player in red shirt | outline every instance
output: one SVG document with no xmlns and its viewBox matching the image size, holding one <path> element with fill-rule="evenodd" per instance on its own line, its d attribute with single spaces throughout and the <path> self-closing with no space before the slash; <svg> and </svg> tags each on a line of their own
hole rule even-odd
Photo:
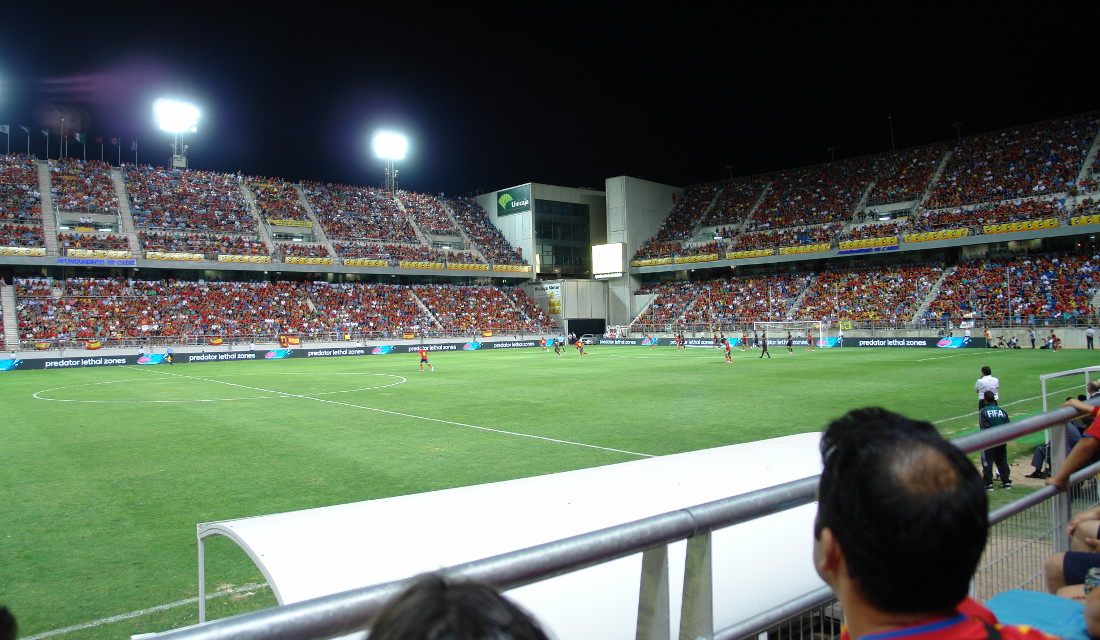
<svg viewBox="0 0 1100 640">
<path fill-rule="evenodd" d="M 579 338 L 575 344 L 579 352 L 579 357 L 583 357 L 586 354 L 584 350 L 584 344 Z"/>
<path fill-rule="evenodd" d="M 426 364 L 432 372 L 434 368 L 428 361 L 428 351 L 423 348 L 419 350 L 420 360 L 420 370 L 423 371 Z"/>
<path fill-rule="evenodd" d="M 541 337 L 539 342 L 541 347 L 541 351 L 544 352 L 548 352 L 547 341 L 545 337 Z"/>
<path fill-rule="evenodd" d="M 728 363 L 732 363 L 732 347 L 731 342 L 727 339 L 723 339 L 725 354 L 725 361 Z"/>
<path fill-rule="evenodd" d="M 814 340 L 812 330 L 809 330 L 807 334 L 807 345 L 806 350 L 816 351 L 816 345 L 814 344 Z"/>
</svg>

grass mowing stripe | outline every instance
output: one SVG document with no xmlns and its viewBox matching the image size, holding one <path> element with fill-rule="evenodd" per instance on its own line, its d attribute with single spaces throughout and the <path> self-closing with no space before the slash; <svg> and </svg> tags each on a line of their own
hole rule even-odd
<svg viewBox="0 0 1100 640">
<path fill-rule="evenodd" d="M 654 455 L 578 442 L 510 431 L 422 416 L 330 400 L 303 395 L 271 390 L 212 379 L 189 376 L 167 372 L 145 369 L 152 373 L 172 376 L 239 387 L 250 390 L 281 395 L 287 397 L 302 399 L 377 412 L 392 415 L 458 426 L 501 434 L 527 438 L 624 454 L 639 457 L 648 458 L 657 457 Z"/>
<path fill-rule="evenodd" d="M 44 632 L 23 638 L 20 640 L 40 640 L 62 634 L 93 628 L 187 605 L 198 603 L 198 596 L 178 601 L 97 620 L 91 621 L 68 627 Z M 249 591 L 266 587 L 267 583 L 262 584 L 251 584 L 207 595 L 205 600 L 210 600 L 215 598 Z"/>
</svg>

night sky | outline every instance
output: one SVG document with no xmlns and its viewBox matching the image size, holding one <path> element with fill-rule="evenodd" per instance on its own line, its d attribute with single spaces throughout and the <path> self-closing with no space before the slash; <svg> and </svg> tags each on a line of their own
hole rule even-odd
<svg viewBox="0 0 1100 640">
<path fill-rule="evenodd" d="M 170 137 L 156 129 L 150 104 L 159 96 L 192 99 L 203 111 L 198 133 L 186 137 L 193 168 L 374 186 L 382 181 L 382 162 L 370 156 L 369 133 L 378 126 L 399 129 L 410 135 L 410 157 L 398 164 L 402 188 L 456 194 L 533 182 L 601 188 L 605 177 L 630 175 L 681 186 L 730 176 L 746 175 L 826 161 L 833 146 L 838 159 L 889 150 L 891 120 L 897 149 L 954 138 L 956 122 L 969 135 L 1100 108 L 1090 69 L 1100 62 L 1092 35 L 1071 16 L 966 5 L 933 12 L 927 5 L 884 3 L 871 10 L 800 9 L 786 4 L 772 10 L 749 10 L 740 4 L 682 11 L 679 5 L 550 4 L 533 8 L 475 5 L 459 10 L 408 4 L 405 12 L 362 3 L 348 10 L 317 9 L 303 2 L 283 11 L 266 2 L 243 9 L 180 3 L 50 5 L 24 2 L 21 8 L 0 10 L 0 124 L 12 125 L 11 150 L 25 151 L 26 138 L 18 125 L 32 126 L 32 153 L 44 154 L 43 127 L 59 130 L 61 113 L 83 133 L 126 140 L 123 161 L 133 161 L 129 140 L 139 140 L 139 162 L 165 165 L 170 152 Z M 87 155 L 99 158 L 99 146 L 92 143 Z M 70 143 L 70 155 L 81 155 L 80 145 Z"/>
</svg>

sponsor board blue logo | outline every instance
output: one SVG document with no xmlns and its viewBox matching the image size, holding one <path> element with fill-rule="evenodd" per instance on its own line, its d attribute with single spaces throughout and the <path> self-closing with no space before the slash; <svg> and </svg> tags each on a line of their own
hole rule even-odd
<svg viewBox="0 0 1100 640">
<path fill-rule="evenodd" d="M 155 365 L 165 363 L 165 354 L 151 354 L 149 355 L 143 356 L 137 359 L 136 364 L 141 365 Z"/>
<path fill-rule="evenodd" d="M 384 345 L 380 346 L 375 346 L 371 351 L 371 355 L 383 355 L 387 354 L 392 353 L 393 349 L 393 345 Z"/>
<path fill-rule="evenodd" d="M 14 369 L 18 367 L 23 361 L 22 359 L 0 359 L 0 371 L 9 371 Z"/>
<path fill-rule="evenodd" d="M 952 337 L 950 338 L 943 338 L 936 343 L 936 347 L 941 348 L 961 348 L 970 342 L 970 338 L 962 337 Z"/>
<path fill-rule="evenodd" d="M 468 342 L 463 344 L 462 350 L 467 351 L 471 351 L 480 349 L 482 343 L 476 342 Z"/>
<path fill-rule="evenodd" d="M 265 359 L 284 359 L 288 357 L 293 350 L 287 349 L 278 349 L 266 352 L 264 356 Z"/>
</svg>

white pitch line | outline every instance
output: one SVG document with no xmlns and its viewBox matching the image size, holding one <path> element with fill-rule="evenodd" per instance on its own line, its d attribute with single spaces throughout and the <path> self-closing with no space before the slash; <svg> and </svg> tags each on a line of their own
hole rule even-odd
<svg viewBox="0 0 1100 640">
<path fill-rule="evenodd" d="M 250 390 L 309 400 L 352 408 L 360 409 L 409 418 L 418 419 L 508 435 L 589 448 L 646 458 L 653 458 L 658 456 L 648 454 L 589 444 L 486 427 L 399 412 L 325 399 L 244 385 L 223 381 L 148 369 L 142 369 L 143 371 L 238 387 Z"/>
<path fill-rule="evenodd" d="M 936 425 L 964 418 L 974 418 L 977 412 L 975 409 L 975 412 L 936 421 L 931 424 Z M 1003 404 L 999 404 L 1002 408 L 1043 398 L 1042 394 L 1034 397 L 1026 398 Z M 1080 388 L 1079 384 L 1071 387 L 1049 391 L 1048 395 L 1058 394 Z"/>
<path fill-rule="evenodd" d="M 137 611 L 117 615 L 64 628 L 48 631 L 31 636 L 24 637 L 20 640 L 40 640 L 58 635 L 96 627 L 175 608 L 199 602 L 198 596 L 190 598 Z M 206 600 L 266 587 L 267 583 L 263 584 L 249 584 L 233 589 L 226 590 L 207 595 Z"/>
</svg>

